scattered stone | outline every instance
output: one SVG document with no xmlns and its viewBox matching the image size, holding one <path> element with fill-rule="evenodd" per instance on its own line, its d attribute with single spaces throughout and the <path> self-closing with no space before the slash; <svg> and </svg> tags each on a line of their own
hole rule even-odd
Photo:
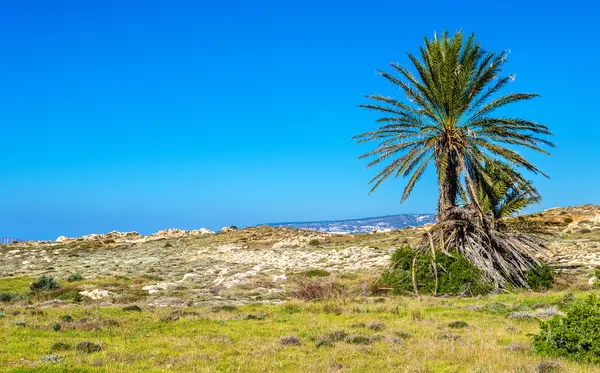
<svg viewBox="0 0 600 373">
<path fill-rule="evenodd" d="M 89 298 L 93 300 L 98 300 L 106 298 L 109 296 L 109 292 L 107 290 L 95 289 L 94 290 L 88 291 L 83 291 L 79 292 L 80 295 Z"/>
<path fill-rule="evenodd" d="M 198 275 L 200 274 L 190 273 L 185 273 L 181 281 L 182 282 L 196 282 L 200 280 L 202 276 Z"/>
<path fill-rule="evenodd" d="M 517 311 L 510 313 L 508 316 L 508 318 L 518 320 L 525 320 L 534 319 L 535 317 L 535 315 L 530 312 L 524 311 Z"/>
<path fill-rule="evenodd" d="M 58 299 L 54 299 L 52 300 L 46 301 L 41 303 L 40 306 L 44 308 L 51 307 L 57 307 L 62 306 L 64 302 L 62 300 Z"/>
<path fill-rule="evenodd" d="M 593 276 L 595 277 L 591 277 L 588 281 L 588 283 L 590 286 L 594 286 L 594 285 L 598 280 L 596 276 Z"/>
<path fill-rule="evenodd" d="M 152 307 L 185 307 L 187 306 L 187 302 L 180 298 L 174 297 L 162 297 L 154 300 L 150 303 L 148 305 Z"/>
<path fill-rule="evenodd" d="M 556 306 L 548 306 L 550 307 L 546 307 L 535 310 L 535 315 L 538 317 L 551 317 L 557 315 L 564 315 L 564 313 L 559 310 Z"/>
</svg>

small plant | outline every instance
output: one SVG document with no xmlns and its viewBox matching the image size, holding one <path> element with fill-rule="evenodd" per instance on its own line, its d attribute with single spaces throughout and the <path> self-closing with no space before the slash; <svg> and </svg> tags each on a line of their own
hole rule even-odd
<svg viewBox="0 0 600 373">
<path fill-rule="evenodd" d="M 344 340 L 348 335 L 344 330 L 338 330 L 331 332 L 327 335 L 327 339 L 335 342 Z"/>
<path fill-rule="evenodd" d="M 40 357 L 40 361 L 42 362 L 49 363 L 59 363 L 61 360 L 61 356 L 53 354 L 49 355 L 48 355 Z"/>
<path fill-rule="evenodd" d="M 345 342 L 351 344 L 362 344 L 364 345 L 371 344 L 375 341 L 372 337 L 364 335 L 354 334 L 356 335 L 351 335 L 345 338 Z"/>
<path fill-rule="evenodd" d="M 238 310 L 236 306 L 232 305 L 221 305 L 219 306 L 215 306 L 211 308 L 211 311 L 216 313 L 217 312 L 222 312 L 220 311 L 229 312 L 234 312 Z"/>
<path fill-rule="evenodd" d="M 466 328 L 468 325 L 469 324 L 464 321 L 462 321 L 458 320 L 460 321 L 455 321 L 448 324 L 448 327 L 456 329 L 462 328 Z"/>
<path fill-rule="evenodd" d="M 594 272 L 595 281 L 593 281 L 592 286 L 595 289 L 600 289 L 600 268 L 596 268 Z"/>
<path fill-rule="evenodd" d="M 54 277 L 50 276 L 44 276 L 46 275 L 40 277 L 37 281 L 32 282 L 30 285 L 30 290 L 35 293 L 51 291 L 59 289 L 60 285 L 56 281 Z"/>
<path fill-rule="evenodd" d="M 0 302 L 4 303 L 12 301 L 14 297 L 14 295 L 10 293 L 9 293 L 4 292 L 0 293 Z"/>
<path fill-rule="evenodd" d="M 328 347 L 333 346 L 333 345 L 332 341 L 326 338 L 319 338 L 315 344 L 316 349 L 317 348 L 324 347 Z"/>
<path fill-rule="evenodd" d="M 285 346 L 299 346 L 302 344 L 301 343 L 300 339 L 296 336 L 283 336 L 281 337 L 280 338 L 280 345 Z"/>
<path fill-rule="evenodd" d="M 342 285 L 336 282 L 320 281 L 310 281 L 308 282 L 301 282 L 298 288 L 295 293 L 295 296 L 300 299 L 308 301 L 315 300 L 325 299 L 334 297 L 343 293 L 344 289 Z"/>
<path fill-rule="evenodd" d="M 535 373 L 548 373 L 559 372 L 561 367 L 558 363 L 551 361 L 542 360 L 537 364 L 535 369 Z"/>
<path fill-rule="evenodd" d="M 55 331 L 57 331 L 57 332 L 61 330 L 61 325 L 62 324 L 56 323 L 52 325 L 52 329 Z"/>
<path fill-rule="evenodd" d="M 325 277 L 330 276 L 330 272 L 320 269 L 313 269 L 301 273 L 303 276 L 312 278 L 313 277 Z"/>
<path fill-rule="evenodd" d="M 407 339 L 412 337 L 412 334 L 408 332 L 402 331 L 397 331 L 399 330 L 392 332 L 398 337 L 403 339 Z"/>
<path fill-rule="evenodd" d="M 122 308 L 123 311 L 128 312 L 141 312 L 142 310 L 139 306 L 135 305 L 129 305 L 131 306 L 126 306 Z"/>
<path fill-rule="evenodd" d="M 83 341 L 76 344 L 75 349 L 80 352 L 87 353 L 91 353 L 98 352 L 102 350 L 102 347 L 98 344 L 91 342 L 87 341 Z"/>
<path fill-rule="evenodd" d="M 411 310 L 410 315 L 411 313 L 411 319 L 414 321 L 420 321 L 424 318 L 423 317 L 422 313 L 418 310 Z"/>
<path fill-rule="evenodd" d="M 595 363 L 600 362 L 600 320 L 600 299 L 595 295 L 591 295 L 586 299 L 569 303 L 565 310 L 565 315 L 556 315 L 550 321 L 540 323 L 540 334 L 533 336 L 533 346 L 538 353 L 549 356 L 563 356 L 574 360 Z"/>
<path fill-rule="evenodd" d="M 308 245 L 314 247 L 318 247 L 321 243 L 322 242 L 318 239 L 314 238 L 309 240 Z"/>
<path fill-rule="evenodd" d="M 70 322 L 74 320 L 73 319 L 70 315 L 64 315 L 61 317 L 62 321 L 66 322 Z"/>
<path fill-rule="evenodd" d="M 20 320 L 12 322 L 13 325 L 21 327 L 25 327 L 27 325 L 26 321 L 22 320 Z"/>
<path fill-rule="evenodd" d="M 563 219 L 563 222 L 567 224 L 573 223 L 573 219 L 571 217 L 567 217 Z"/>
<path fill-rule="evenodd" d="M 83 278 L 79 272 L 72 274 L 68 277 L 67 281 L 70 282 L 74 282 L 83 280 Z"/>
<path fill-rule="evenodd" d="M 366 325 L 367 328 L 374 331 L 380 331 L 384 330 L 386 326 L 384 323 L 378 322 L 371 322 Z"/>
<path fill-rule="evenodd" d="M 51 345 L 50 350 L 51 352 L 60 351 L 66 351 L 71 349 L 71 345 L 67 343 L 61 342 L 56 342 Z"/>
<path fill-rule="evenodd" d="M 267 315 L 265 314 L 248 314 L 245 319 L 248 320 L 263 320 L 265 319 Z"/>
</svg>

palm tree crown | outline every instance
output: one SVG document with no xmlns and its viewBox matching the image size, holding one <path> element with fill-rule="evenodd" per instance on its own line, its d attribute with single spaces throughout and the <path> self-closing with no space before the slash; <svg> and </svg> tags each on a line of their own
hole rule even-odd
<svg viewBox="0 0 600 373">
<path fill-rule="evenodd" d="M 386 178 L 403 176 L 409 178 L 403 193 L 402 200 L 406 199 L 430 163 L 436 166 L 440 192 L 438 200 L 438 212 L 440 219 L 450 210 L 456 207 L 458 195 L 462 189 L 478 204 L 473 175 L 480 175 L 483 179 L 490 180 L 483 165 L 492 163 L 507 167 L 511 165 L 545 175 L 538 168 L 514 150 L 515 145 L 548 154 L 543 147 L 554 145 L 540 136 L 552 135 L 547 126 L 524 119 L 495 115 L 497 110 L 509 104 L 534 98 L 537 94 L 521 93 L 499 93 L 515 76 L 500 76 L 507 57 L 507 52 L 495 53 L 483 51 L 474 34 L 465 40 L 460 30 L 451 37 L 447 32 L 431 40 L 425 39 L 425 44 L 420 51 L 420 59 L 409 53 L 409 57 L 416 71 L 416 75 L 395 62 L 390 64 L 398 76 L 379 70 L 380 75 L 399 88 L 406 95 L 406 100 L 375 94 L 366 97 L 373 102 L 359 106 L 384 114 L 377 120 L 382 126 L 374 130 L 354 137 L 359 142 L 377 141 L 377 147 L 360 158 L 374 158 L 366 167 L 371 167 L 383 162 L 390 162 L 371 180 L 373 192 Z"/>
</svg>

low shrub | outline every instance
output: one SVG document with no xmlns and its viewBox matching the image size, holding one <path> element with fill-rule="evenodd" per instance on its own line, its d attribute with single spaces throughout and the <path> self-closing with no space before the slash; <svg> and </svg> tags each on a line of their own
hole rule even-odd
<svg viewBox="0 0 600 373">
<path fill-rule="evenodd" d="M 415 275 L 418 290 L 422 293 L 433 293 L 435 289 L 435 273 L 433 265 L 433 257 L 431 253 L 424 254 L 418 253 L 409 246 L 402 246 L 393 253 L 391 259 L 391 266 L 383 273 L 378 281 L 377 285 L 391 287 L 395 294 L 404 294 L 413 292 L 412 269 L 413 259 L 417 254 L 416 261 Z M 462 256 L 456 253 L 449 255 L 442 253 L 436 253 L 436 264 L 438 279 L 437 294 L 466 294 L 474 296 L 490 292 L 493 288 L 484 278 L 481 270 L 473 265 Z"/>
<path fill-rule="evenodd" d="M 91 342 L 87 341 L 83 341 L 76 344 L 75 349 L 80 352 L 87 353 L 91 353 L 98 352 L 102 350 L 102 347 L 98 344 Z"/>
<path fill-rule="evenodd" d="M 374 331 L 380 331 L 384 330 L 386 326 L 384 323 L 378 322 L 371 322 L 367 324 L 366 323 L 366 327 Z"/>
<path fill-rule="evenodd" d="M 83 278 L 79 272 L 72 274 L 67 278 L 68 283 L 69 282 L 74 282 L 83 280 Z"/>
<path fill-rule="evenodd" d="M 595 295 L 591 295 L 587 298 L 569 303 L 565 310 L 565 315 L 556 315 L 551 320 L 540 323 L 540 333 L 533 336 L 533 347 L 539 354 L 550 356 L 563 356 L 574 360 L 595 363 L 600 362 L 600 320 L 600 299 Z"/>
<path fill-rule="evenodd" d="M 344 340 L 348 335 L 344 330 L 335 330 L 337 331 L 333 331 L 327 334 L 327 339 L 335 342 Z"/>
<path fill-rule="evenodd" d="M 295 293 L 295 297 L 306 301 L 317 300 L 325 299 L 334 297 L 342 294 L 344 289 L 342 285 L 336 282 L 316 281 L 302 281 L 299 285 Z"/>
<path fill-rule="evenodd" d="M 455 321 L 448 324 L 448 327 L 456 329 L 463 328 L 467 327 L 468 325 L 469 324 L 464 321 L 462 321 L 458 320 L 460 321 Z"/>
<path fill-rule="evenodd" d="M 131 306 L 126 306 L 122 308 L 123 311 L 128 312 L 141 312 L 142 310 L 139 306 L 135 305 L 129 305 Z"/>
<path fill-rule="evenodd" d="M 51 345 L 50 350 L 51 352 L 60 351 L 66 351 L 71 349 L 71 345 L 67 343 L 61 342 L 56 342 Z"/>
<path fill-rule="evenodd" d="M 328 271 L 320 269 L 311 269 L 313 270 L 308 270 L 304 272 L 303 272 L 300 274 L 306 277 L 326 277 L 332 275 Z"/>
<path fill-rule="evenodd" d="M 559 372 L 561 369 L 561 365 L 556 362 L 543 360 L 538 363 L 535 368 L 535 373 L 550 373 Z"/>
<path fill-rule="evenodd" d="M 2 292 L 0 294 L 0 302 L 2 302 L 3 303 L 12 301 L 14 299 L 14 295 L 10 293 Z"/>
<path fill-rule="evenodd" d="M 321 242 L 319 239 L 312 238 L 314 239 L 310 239 L 308 243 L 309 246 L 317 247 L 318 246 L 322 243 Z"/>
<path fill-rule="evenodd" d="M 351 335 L 345 338 L 345 342 L 351 344 L 361 344 L 365 345 L 367 344 L 371 344 L 375 341 L 372 337 L 364 335 L 354 334 L 356 335 Z"/>
<path fill-rule="evenodd" d="M 280 345 L 285 346 L 299 346 L 302 344 L 301 343 L 300 339 L 296 336 L 283 336 L 281 337 L 280 338 Z"/>
<path fill-rule="evenodd" d="M 555 275 L 553 269 L 549 265 L 545 264 L 539 264 L 535 263 L 532 268 L 525 272 L 525 280 L 528 285 L 532 290 L 536 291 L 540 291 L 547 290 L 551 288 L 554 280 Z"/>
<path fill-rule="evenodd" d="M 56 290 L 60 288 L 60 285 L 56 281 L 54 277 L 50 276 L 45 276 L 45 275 L 40 277 L 37 281 L 32 282 L 30 285 L 30 290 L 36 293 Z"/>
</svg>

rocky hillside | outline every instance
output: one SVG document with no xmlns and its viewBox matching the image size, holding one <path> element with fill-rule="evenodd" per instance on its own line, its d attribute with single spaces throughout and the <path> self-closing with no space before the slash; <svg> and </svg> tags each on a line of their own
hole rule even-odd
<svg viewBox="0 0 600 373">
<path fill-rule="evenodd" d="M 36 277 L 42 275 L 51 275 L 63 279 L 78 272 L 86 279 L 119 278 L 140 278 L 126 289 L 116 288 L 94 281 L 84 284 L 84 296 L 117 302 L 143 295 L 146 302 L 178 302 L 182 299 L 195 304 L 226 302 L 276 302 L 287 297 L 300 282 L 309 281 L 312 273 L 332 280 L 343 281 L 350 279 L 352 283 L 366 286 L 388 263 L 389 255 L 396 246 L 417 242 L 426 227 L 400 229 L 394 231 L 344 235 L 289 228 L 264 226 L 240 229 L 228 228 L 218 233 L 202 230 L 195 231 L 167 230 L 148 236 L 141 236 L 135 232 L 123 233 L 117 232 L 73 238 L 60 237 L 56 242 L 40 242 L 18 243 L 0 246 L 0 277 Z M 520 219 L 547 223 L 551 228 L 549 262 L 567 276 L 575 276 L 587 282 L 594 267 L 600 266 L 600 210 L 598 206 L 587 205 L 575 207 L 550 209 L 539 213 L 525 216 Z"/>
</svg>

